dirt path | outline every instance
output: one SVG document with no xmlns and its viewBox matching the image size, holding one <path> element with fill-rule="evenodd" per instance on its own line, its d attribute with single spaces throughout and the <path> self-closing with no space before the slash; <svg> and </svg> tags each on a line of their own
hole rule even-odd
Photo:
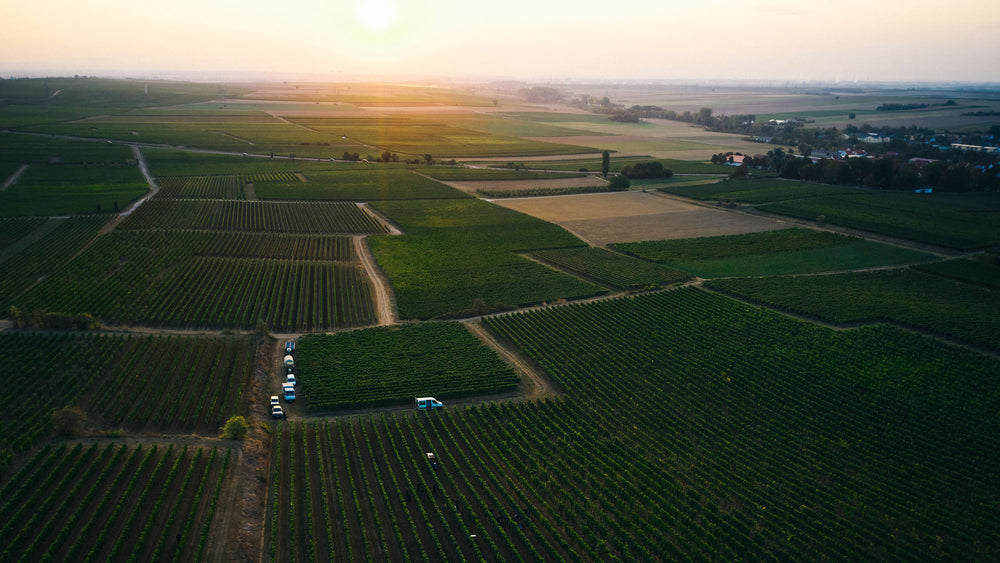
<svg viewBox="0 0 1000 563">
<path fill-rule="evenodd" d="M 355 250 L 372 283 L 376 306 L 376 313 L 379 327 L 397 324 L 398 320 L 394 301 L 391 293 L 389 280 L 378 266 L 363 236 L 353 237 Z"/>
<path fill-rule="evenodd" d="M 0 185 L 0 191 L 3 191 L 18 181 L 25 171 L 29 168 L 29 164 L 22 164 L 11 176 L 6 179 L 2 185 Z"/>
<path fill-rule="evenodd" d="M 529 400 L 558 395 L 559 391 L 555 387 L 548 379 L 544 372 L 529 359 L 511 346 L 500 342 L 482 323 L 480 318 L 463 322 L 467 328 L 485 344 L 496 351 L 521 376 L 524 383 L 524 397 Z"/>
<path fill-rule="evenodd" d="M 132 144 L 130 147 L 138 163 L 141 173 L 150 187 L 150 192 L 128 206 L 125 210 L 120 213 L 120 217 L 126 217 L 136 210 L 143 203 L 156 195 L 160 189 L 154 178 L 150 174 L 147 164 L 138 146 Z"/>
<path fill-rule="evenodd" d="M 225 553 L 218 553 L 219 561 L 259 561 L 262 553 L 265 504 L 268 492 L 268 476 L 270 469 L 271 432 L 264 430 L 263 423 L 270 420 L 270 413 L 267 399 L 271 382 L 271 366 L 275 360 L 274 355 L 276 344 L 273 338 L 265 337 L 258 343 L 253 376 L 251 382 L 248 419 L 251 429 L 244 441 L 235 472 L 231 480 L 236 493 L 231 497 L 234 501 L 220 518 L 217 528 L 220 532 L 218 547 L 220 552 L 228 546 Z"/>
</svg>

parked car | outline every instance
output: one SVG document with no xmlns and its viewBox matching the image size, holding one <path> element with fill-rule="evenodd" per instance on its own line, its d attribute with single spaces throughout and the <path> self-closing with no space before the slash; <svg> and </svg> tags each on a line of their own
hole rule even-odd
<svg viewBox="0 0 1000 563">
<path fill-rule="evenodd" d="M 276 419 L 282 419 L 286 417 L 285 413 L 280 405 L 273 405 L 271 411 L 272 417 Z"/>
</svg>

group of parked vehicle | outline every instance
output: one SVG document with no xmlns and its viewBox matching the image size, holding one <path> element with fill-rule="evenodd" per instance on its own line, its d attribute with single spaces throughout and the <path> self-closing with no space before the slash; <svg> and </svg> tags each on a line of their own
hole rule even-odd
<svg viewBox="0 0 1000 563">
<path fill-rule="evenodd" d="M 292 341 L 285 342 L 285 355 L 283 359 L 283 363 L 285 374 L 285 380 L 282 384 L 282 395 L 285 401 L 289 403 L 294 402 L 296 398 L 295 391 L 296 380 L 295 373 L 295 364 L 293 355 L 296 344 Z M 280 403 L 280 399 L 278 395 L 273 395 L 270 397 L 271 413 L 273 418 L 278 419 L 285 418 L 286 415 Z"/>
</svg>

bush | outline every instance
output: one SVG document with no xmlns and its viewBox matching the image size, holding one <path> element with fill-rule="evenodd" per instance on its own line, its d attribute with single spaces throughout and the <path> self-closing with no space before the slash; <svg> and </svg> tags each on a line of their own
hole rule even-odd
<svg viewBox="0 0 1000 563">
<path fill-rule="evenodd" d="M 225 439 L 242 440 L 246 435 L 249 429 L 249 425 L 244 416 L 231 416 L 222 428 L 223 432 L 222 438 Z"/>
<path fill-rule="evenodd" d="M 630 186 L 630 182 L 629 178 L 623 175 L 618 175 L 613 177 L 609 181 L 609 185 L 612 190 L 618 191 L 622 191 L 627 190 Z"/>
</svg>

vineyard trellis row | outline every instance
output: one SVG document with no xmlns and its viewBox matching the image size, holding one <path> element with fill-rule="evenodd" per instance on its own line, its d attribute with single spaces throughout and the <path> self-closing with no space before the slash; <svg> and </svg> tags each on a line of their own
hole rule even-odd
<svg viewBox="0 0 1000 563">
<path fill-rule="evenodd" d="M 78 442 L 71 448 L 64 445 L 43 450 L 28 462 L 38 468 L 30 473 L 21 472 L 16 480 L 9 481 L 3 490 L 12 492 L 0 498 L 0 514 L 5 515 L 2 537 L 7 538 L 2 555 L 4 560 L 30 559 L 41 561 L 76 560 L 86 561 L 107 560 L 138 561 L 165 558 L 176 560 L 199 560 L 205 556 L 207 540 L 223 482 L 227 477 L 232 450 L 179 447 L 159 444 L 132 446 L 112 444 L 84 446 Z M 199 537 L 189 539 L 193 530 Z"/>
<path fill-rule="evenodd" d="M 433 413 L 389 414 L 316 423 L 282 433 L 284 469 L 271 490 L 275 525 L 294 519 L 295 532 L 269 551 L 276 559 L 365 553 L 402 560 L 593 560 L 724 559 L 811 560 L 818 552 L 842 561 L 864 556 L 909 560 L 973 556 L 984 561 L 1000 553 L 997 524 L 988 507 L 999 501 L 995 409 L 998 397 L 995 360 L 887 327 L 834 332 L 694 288 L 668 292 L 489 317 L 485 324 L 533 358 L 565 392 L 561 398 L 532 402 L 488 404 Z M 278 482 L 294 474 L 294 489 Z M 318 473 L 324 484 L 303 480 Z M 302 508 L 293 517 L 284 507 Z M 424 456 L 434 451 L 436 467 Z"/>
</svg>

